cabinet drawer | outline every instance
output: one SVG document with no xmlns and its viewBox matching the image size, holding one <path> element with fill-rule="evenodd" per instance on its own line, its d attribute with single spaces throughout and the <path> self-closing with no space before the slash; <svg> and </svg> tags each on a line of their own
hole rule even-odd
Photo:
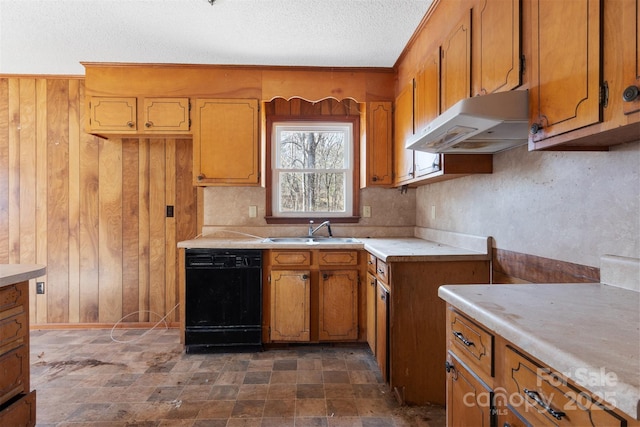
<svg viewBox="0 0 640 427">
<path fill-rule="evenodd" d="M 373 274 L 375 275 L 376 273 L 376 264 L 377 258 L 373 255 L 367 252 L 367 270 Z"/>
<path fill-rule="evenodd" d="M 378 279 L 388 284 L 388 268 L 387 264 L 383 261 L 377 258 L 376 263 L 376 275 Z"/>
<path fill-rule="evenodd" d="M 510 402 L 519 415 L 533 425 L 540 426 L 556 426 L 561 425 L 584 426 L 620 426 L 626 423 L 606 408 L 608 405 L 600 399 L 596 398 L 574 386 L 567 383 L 565 379 L 547 367 L 543 367 L 508 345 L 505 352 L 504 376 L 506 392 Z"/>
<path fill-rule="evenodd" d="M 25 427 L 31 427 L 36 425 L 36 392 L 35 390 L 18 398 L 5 407 L 0 405 L 0 426 Z"/>
<path fill-rule="evenodd" d="M 319 262 L 318 260 L 320 266 L 356 266 L 358 263 L 358 251 L 354 250 L 347 250 L 343 251 L 337 250 L 326 250 L 328 251 L 321 250 L 319 253 Z"/>
<path fill-rule="evenodd" d="M 28 347 L 24 345 L 0 357 L 0 404 L 3 404 L 12 398 L 25 391 L 28 386 L 29 374 L 29 358 Z"/>
<path fill-rule="evenodd" d="M 26 284 L 17 284 L 0 288 L 0 319 L 12 316 L 18 312 L 23 311 L 23 307 L 28 301 L 28 290 Z"/>
<path fill-rule="evenodd" d="M 27 323 L 28 321 L 26 313 L 23 312 L 19 314 L 0 321 L 0 355 L 1 355 L 23 344 L 28 331 Z"/>
<path fill-rule="evenodd" d="M 472 321 L 452 310 L 448 312 L 447 338 L 449 343 L 449 348 L 464 361 L 474 368 L 477 368 L 479 374 L 485 381 L 490 382 L 489 378 L 494 376 L 493 368 L 494 364 L 493 357 L 494 336 Z"/>
<path fill-rule="evenodd" d="M 311 266 L 311 251 L 283 250 L 272 250 L 270 256 L 271 264 L 275 266 L 284 266 L 288 267 L 295 266 Z"/>
</svg>

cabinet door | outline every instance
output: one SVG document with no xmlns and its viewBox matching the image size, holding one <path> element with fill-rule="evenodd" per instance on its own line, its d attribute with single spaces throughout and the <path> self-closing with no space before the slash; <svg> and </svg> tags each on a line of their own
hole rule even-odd
<svg viewBox="0 0 640 427">
<path fill-rule="evenodd" d="M 633 90 L 633 86 L 640 88 L 640 28 L 638 24 L 640 21 L 640 1 L 636 0 L 626 0 L 623 6 L 625 8 L 624 12 L 620 18 L 624 20 L 623 27 L 623 33 L 621 39 L 626 41 L 622 48 L 627 50 L 624 56 L 625 77 L 624 88 L 628 99 L 631 99 L 629 90 Z M 640 96 L 636 96 L 634 100 L 625 101 L 623 106 L 624 114 L 631 114 L 640 111 Z"/>
<path fill-rule="evenodd" d="M 491 390 L 449 352 L 447 356 L 447 362 L 446 366 L 447 372 L 447 426 L 452 427 L 465 427 L 469 426 L 488 427 L 492 425 L 492 416 L 493 394 Z"/>
<path fill-rule="evenodd" d="M 531 5 L 532 19 L 532 42 L 530 104 L 532 115 L 532 129 L 529 141 L 534 144 L 546 138 L 599 122 L 602 114 L 600 105 L 601 61 L 601 40 L 600 36 L 601 6 L 599 1 L 575 0 L 568 2 L 559 2 L 555 0 L 533 0 Z"/>
<path fill-rule="evenodd" d="M 260 176 L 259 170 L 260 150 L 258 135 L 258 101 L 251 99 L 197 99 L 194 118 L 194 184 L 203 186 L 208 185 L 258 185 Z"/>
<path fill-rule="evenodd" d="M 377 285 L 376 304 L 376 350 L 375 352 L 376 360 L 381 371 L 383 380 L 389 383 L 389 361 L 389 341 L 388 337 L 389 301 L 390 293 L 379 281 Z"/>
<path fill-rule="evenodd" d="M 319 339 L 323 341 L 348 340 L 354 340 L 358 338 L 358 270 L 321 270 L 319 282 Z"/>
<path fill-rule="evenodd" d="M 376 292 L 377 288 L 377 284 L 375 276 L 371 272 L 367 272 L 366 291 L 366 297 L 367 341 L 371 350 L 375 356 L 376 350 L 376 304 L 377 296 Z"/>
<path fill-rule="evenodd" d="M 440 111 L 439 105 L 440 101 L 440 48 L 427 58 L 421 70 L 416 77 L 416 81 L 414 95 L 415 123 L 415 129 L 416 133 L 420 133 L 429 123 L 439 115 Z M 414 151 L 414 157 L 415 177 L 421 177 L 439 170 L 441 165 L 440 154 L 436 154 L 418 151 Z"/>
<path fill-rule="evenodd" d="M 521 70 L 520 63 L 521 53 L 520 0 L 495 1 L 483 0 L 477 16 L 479 29 L 475 34 L 479 36 L 479 40 L 473 42 L 474 67 L 477 71 L 474 77 L 474 95 L 482 95 L 495 92 L 512 90 L 521 84 Z"/>
<path fill-rule="evenodd" d="M 144 127 L 145 132 L 181 133 L 189 131 L 190 127 L 189 111 L 190 107 L 188 98 L 144 98 L 143 103 Z"/>
<path fill-rule="evenodd" d="M 310 341 L 310 271 L 271 270 L 271 329 L 270 336 L 272 341 Z"/>
<path fill-rule="evenodd" d="M 471 15 L 469 11 L 456 25 L 445 40 L 442 46 L 441 55 L 441 111 L 445 111 L 460 100 L 470 96 L 471 86 L 471 30 L 470 25 Z"/>
<path fill-rule="evenodd" d="M 414 175 L 413 150 L 409 150 L 405 148 L 405 140 L 414 134 L 413 124 L 413 81 L 402 90 L 396 99 L 394 121 L 395 125 L 394 130 L 394 170 L 395 174 L 394 181 L 394 185 L 401 185 L 412 179 Z"/>
<path fill-rule="evenodd" d="M 393 184 L 393 144 L 393 139 L 392 131 L 393 125 L 392 102 L 369 102 L 367 105 L 367 129 L 364 165 L 366 169 L 365 174 L 365 181 L 362 183 L 368 186 L 389 186 Z"/>
<path fill-rule="evenodd" d="M 136 121 L 137 109 L 136 97 L 109 98 L 107 97 L 91 97 L 90 102 L 90 117 L 89 122 L 90 132 L 106 132 L 135 133 L 137 129 Z"/>
</svg>

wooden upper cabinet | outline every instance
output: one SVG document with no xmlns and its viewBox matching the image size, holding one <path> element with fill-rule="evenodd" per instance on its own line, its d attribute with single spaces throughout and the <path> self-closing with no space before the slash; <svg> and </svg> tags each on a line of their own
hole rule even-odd
<svg viewBox="0 0 640 427">
<path fill-rule="evenodd" d="M 521 84 L 521 0 L 496 1 L 492 0 L 481 0 L 478 12 L 474 17 L 474 34 L 472 54 L 473 58 L 472 63 L 474 67 L 473 86 L 473 95 L 482 95 L 495 92 L 512 90 Z"/>
<path fill-rule="evenodd" d="M 637 0 L 626 0 L 623 5 L 624 9 L 621 15 L 623 22 L 623 31 L 621 39 L 625 41 L 622 48 L 625 49 L 624 57 L 628 57 L 624 64 L 623 102 L 623 108 L 624 114 L 630 114 L 640 112 L 640 96 L 631 97 L 636 93 L 632 87 L 640 88 L 640 2 Z M 612 96 L 618 96 L 616 93 Z"/>
<path fill-rule="evenodd" d="M 471 85 L 471 11 L 463 17 L 453 28 L 442 44 L 441 53 L 441 112 L 445 111 L 457 102 L 462 99 L 470 97 Z"/>
<path fill-rule="evenodd" d="M 395 173 L 394 182 L 395 185 L 402 185 L 414 178 L 413 150 L 409 150 L 405 148 L 405 141 L 414 134 L 413 123 L 413 81 L 400 92 L 395 102 L 394 119 L 394 169 Z"/>
<path fill-rule="evenodd" d="M 601 67 L 601 1 L 573 0 L 569 2 L 559 2 L 555 0 L 532 0 L 531 11 L 532 15 L 531 56 L 528 66 L 531 70 L 530 105 L 532 117 L 532 127 L 530 137 L 530 148 L 536 149 L 535 143 L 549 137 L 567 132 L 599 122 L 602 115 L 600 100 L 600 88 L 602 76 Z"/>
<path fill-rule="evenodd" d="M 259 110 L 258 101 L 254 99 L 197 99 L 195 103 L 193 148 L 194 164 L 194 184 L 198 186 L 217 185 L 260 185 L 260 171 Z"/>
<path fill-rule="evenodd" d="M 364 179 L 361 184 L 368 187 L 375 186 L 391 186 L 393 183 L 393 136 L 392 132 L 393 126 L 393 114 L 391 102 L 368 102 L 366 108 L 366 127 L 367 129 L 366 140 L 363 153 Z"/>
<path fill-rule="evenodd" d="M 189 114 L 190 106 L 188 98 L 144 98 L 143 105 L 144 131 L 149 132 L 175 133 L 182 132 L 188 132 L 190 128 L 190 121 Z"/>
<path fill-rule="evenodd" d="M 90 133 L 109 135 L 147 134 L 178 135 L 190 133 L 190 107 L 189 98 L 166 98 L 162 97 L 148 98 L 124 97 L 95 97 L 90 97 L 89 122 L 88 129 Z M 141 111 L 137 108 L 141 106 Z"/>
<path fill-rule="evenodd" d="M 419 133 L 427 126 L 429 122 L 436 118 L 440 112 L 440 48 L 438 48 L 426 59 L 422 67 L 416 76 L 414 90 L 414 121 L 415 133 Z M 414 151 L 414 169 L 415 177 L 419 178 L 439 170 L 441 162 L 441 155 L 418 151 Z"/>
<path fill-rule="evenodd" d="M 89 107 L 89 119 L 88 132 L 99 132 L 137 133 L 137 99 L 134 97 L 91 97 Z"/>
</svg>

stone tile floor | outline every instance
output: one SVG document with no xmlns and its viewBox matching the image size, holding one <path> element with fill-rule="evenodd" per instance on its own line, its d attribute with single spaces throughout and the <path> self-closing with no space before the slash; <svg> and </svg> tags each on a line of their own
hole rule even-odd
<svg viewBox="0 0 640 427">
<path fill-rule="evenodd" d="M 37 390 L 37 427 L 68 426 L 114 427 L 118 426 L 245 427 L 394 427 L 407 426 L 436 427 L 445 425 L 444 408 L 435 406 L 399 406 L 380 377 L 380 372 L 368 347 L 359 345 L 315 346 L 296 346 L 253 353 L 185 354 L 179 342 L 178 329 L 120 330 L 89 329 L 85 330 L 31 330 L 31 388 Z"/>
</svg>

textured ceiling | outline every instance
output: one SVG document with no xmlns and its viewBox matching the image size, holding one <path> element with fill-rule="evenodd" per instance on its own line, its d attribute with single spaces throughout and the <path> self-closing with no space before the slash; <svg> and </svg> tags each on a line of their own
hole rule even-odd
<svg viewBox="0 0 640 427">
<path fill-rule="evenodd" d="M 213 64 L 387 67 L 393 66 L 433 0 L 216 0 L 212 6 L 205 0 L 0 0 L 0 74 L 85 74 L 80 62 L 123 62 Z"/>
</svg>

